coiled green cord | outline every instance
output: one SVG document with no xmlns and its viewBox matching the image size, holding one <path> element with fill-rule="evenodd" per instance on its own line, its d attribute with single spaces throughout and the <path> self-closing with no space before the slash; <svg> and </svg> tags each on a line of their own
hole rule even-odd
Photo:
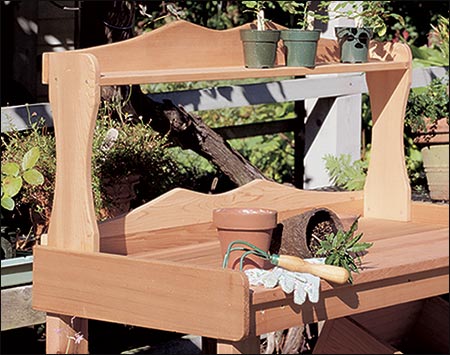
<svg viewBox="0 0 450 355">
<path fill-rule="evenodd" d="M 245 251 L 240 258 L 240 262 L 239 264 L 241 272 L 243 269 L 243 265 L 245 258 L 249 255 L 255 255 L 261 258 L 270 262 L 274 265 L 278 265 L 278 255 L 269 253 L 264 251 L 258 247 L 248 242 L 241 240 L 235 240 L 228 245 L 227 251 L 225 254 L 222 267 L 226 268 L 228 264 L 230 254 L 234 251 Z M 246 246 L 244 247 L 242 246 L 232 247 L 237 244 L 240 244 Z"/>
</svg>

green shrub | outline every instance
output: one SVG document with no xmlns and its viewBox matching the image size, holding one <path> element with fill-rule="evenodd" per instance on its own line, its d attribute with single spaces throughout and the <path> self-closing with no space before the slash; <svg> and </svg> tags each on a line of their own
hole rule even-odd
<svg viewBox="0 0 450 355">
<path fill-rule="evenodd" d="M 99 220 L 110 217 L 118 213 L 124 201 L 128 198 L 129 207 L 134 207 L 151 200 L 174 187 L 182 187 L 199 190 L 199 179 L 205 179 L 202 173 L 192 167 L 182 167 L 170 152 L 166 139 L 155 133 L 148 124 L 141 122 L 134 124 L 128 124 L 119 120 L 111 120 L 109 116 L 99 115 L 94 134 L 92 164 L 92 185 L 96 215 Z M 52 129 L 35 124 L 29 131 L 13 131 L 2 134 L 2 166 L 7 163 L 21 165 L 23 158 L 30 149 L 39 149 L 39 159 L 33 159 L 33 169 L 42 173 L 42 184 L 24 184 L 15 196 L 15 205 L 11 212 L 2 208 L 2 224 L 8 224 L 13 229 L 20 227 L 21 233 L 28 233 L 30 216 L 34 233 L 46 233 L 51 212 L 55 182 L 56 161 L 55 138 Z M 129 196 L 123 196 L 116 187 L 123 181 L 130 183 L 131 188 Z"/>
<path fill-rule="evenodd" d="M 405 118 L 405 123 L 410 127 L 413 132 L 422 131 L 426 132 L 427 128 L 427 122 L 431 124 L 442 118 L 446 117 L 448 123 L 448 107 L 449 103 L 448 86 L 448 72 L 445 78 L 434 78 L 428 86 L 411 90 L 407 103 Z"/>
</svg>

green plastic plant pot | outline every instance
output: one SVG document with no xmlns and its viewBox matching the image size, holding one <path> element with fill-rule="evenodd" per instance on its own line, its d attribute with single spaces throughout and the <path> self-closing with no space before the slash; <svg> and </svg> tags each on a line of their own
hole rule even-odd
<svg viewBox="0 0 450 355">
<path fill-rule="evenodd" d="M 373 32 L 371 28 L 342 27 L 335 27 L 335 33 L 338 41 L 340 52 L 340 61 L 343 63 L 364 63 L 368 61 L 368 52 L 370 39 L 372 38 Z"/>
<path fill-rule="evenodd" d="M 287 30 L 282 30 L 280 36 L 286 48 L 286 66 L 302 66 L 311 68 L 315 67 L 317 48 L 317 44 L 320 37 L 320 30 L 307 31 L 298 29 L 291 29 Z"/>
<path fill-rule="evenodd" d="M 270 30 L 262 31 L 247 29 L 240 31 L 240 36 L 243 43 L 244 57 L 244 63 L 247 68 L 271 68 L 275 65 L 277 46 L 280 36 L 280 30 Z"/>
</svg>

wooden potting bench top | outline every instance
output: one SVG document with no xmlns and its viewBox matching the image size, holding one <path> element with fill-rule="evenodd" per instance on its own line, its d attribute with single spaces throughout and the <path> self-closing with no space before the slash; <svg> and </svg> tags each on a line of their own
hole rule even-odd
<svg viewBox="0 0 450 355">
<path fill-rule="evenodd" d="M 243 65 L 243 55 L 238 28 L 222 31 L 209 30 L 180 20 L 133 39 L 114 44 L 61 53 L 49 53 L 44 56 L 44 82 L 48 84 L 57 141 L 57 169 L 55 193 L 47 246 L 37 246 L 34 251 L 33 292 L 33 308 L 48 312 L 47 351 L 52 354 L 66 349 L 67 335 L 80 331 L 87 335 L 85 318 L 102 320 L 198 335 L 218 340 L 218 352 L 253 353 L 259 350 L 258 335 L 304 323 L 337 318 L 447 293 L 449 288 L 448 273 L 448 205 L 412 202 L 403 149 L 403 118 L 411 80 L 411 52 L 405 44 L 372 43 L 369 63 L 360 64 L 339 64 L 336 41 L 320 39 L 317 68 L 285 67 L 280 46 L 277 67 L 272 69 L 246 69 Z M 207 195 L 181 189 L 175 189 L 123 216 L 98 224 L 95 217 L 91 186 L 91 159 L 92 141 L 102 85 L 119 85 L 155 82 L 235 79 L 307 75 L 352 72 L 365 72 L 370 95 L 374 126 L 370 166 L 364 192 L 330 192 L 304 191 L 270 182 L 257 180 L 227 193 Z M 280 220 L 316 207 L 328 207 L 342 217 L 361 216 L 358 230 L 364 233 L 364 240 L 375 243 L 363 258 L 362 273 L 354 276 L 354 284 L 335 286 L 322 280 L 320 301 L 299 306 L 279 288 L 250 287 L 244 272 L 221 269 L 221 258 L 216 233 L 211 224 L 212 208 L 232 206 L 278 209 Z M 84 339 L 73 352 L 86 352 L 88 341 Z"/>
</svg>

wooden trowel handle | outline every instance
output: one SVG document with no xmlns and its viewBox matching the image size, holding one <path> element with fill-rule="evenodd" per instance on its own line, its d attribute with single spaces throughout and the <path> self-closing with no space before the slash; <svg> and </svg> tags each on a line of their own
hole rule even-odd
<svg viewBox="0 0 450 355">
<path fill-rule="evenodd" d="M 310 263 L 300 258 L 295 256 L 285 255 L 279 255 L 277 265 L 290 271 L 308 273 L 319 277 L 328 281 L 334 282 L 340 284 L 344 284 L 349 278 L 349 272 L 345 268 L 337 266 L 324 264 L 316 264 Z"/>
</svg>

